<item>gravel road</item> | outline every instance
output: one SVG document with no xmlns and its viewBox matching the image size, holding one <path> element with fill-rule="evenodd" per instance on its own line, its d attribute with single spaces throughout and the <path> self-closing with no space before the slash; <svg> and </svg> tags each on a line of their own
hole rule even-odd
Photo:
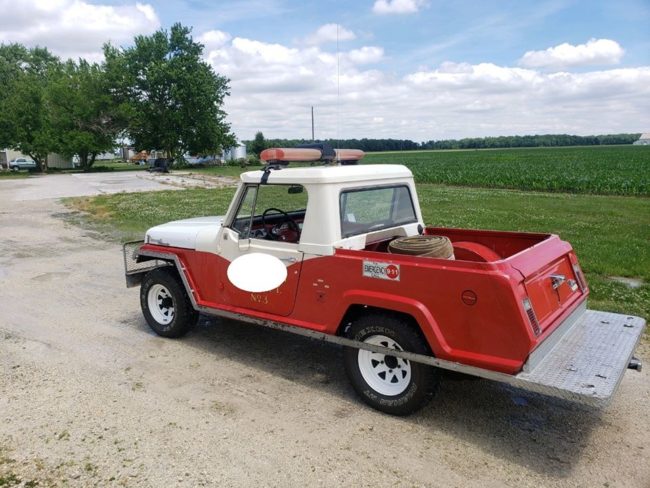
<svg viewBox="0 0 650 488">
<path fill-rule="evenodd" d="M 340 348 L 231 321 L 204 321 L 183 340 L 160 339 L 149 330 L 139 311 L 138 289 L 125 289 L 119 245 L 66 222 L 67 211 L 55 198 L 64 192 L 54 176 L 23 180 L 0 181 L 0 486 L 117 486 L 140 487 L 197 486 L 504 487 L 650 487 L 650 384 L 647 371 L 627 373 L 612 405 L 600 411 L 519 391 L 492 382 L 446 379 L 434 401 L 422 412 L 407 418 L 390 417 L 366 408 L 355 396 L 344 375 Z M 93 192 L 138 186 L 126 177 L 122 183 L 97 184 Z M 638 352 L 650 364 L 650 347 L 645 342 Z M 75 195 L 73 183 L 66 193 Z"/>
</svg>

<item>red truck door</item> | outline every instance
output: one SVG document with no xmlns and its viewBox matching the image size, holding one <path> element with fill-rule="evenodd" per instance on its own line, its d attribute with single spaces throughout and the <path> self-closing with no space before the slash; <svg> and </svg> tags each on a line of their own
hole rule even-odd
<svg viewBox="0 0 650 488">
<path fill-rule="evenodd" d="M 277 257 L 287 266 L 287 278 L 278 288 L 264 293 L 253 293 L 238 288 L 227 279 L 227 269 L 223 270 L 226 304 L 240 308 L 261 311 L 277 315 L 286 316 L 293 312 L 303 258 L 303 254 L 298 248 L 302 223 L 305 213 L 307 195 L 303 188 L 295 185 L 248 185 L 243 192 L 237 212 L 232 222 L 223 229 L 220 253 L 225 259 L 226 266 L 236 258 L 248 253 L 264 253 Z M 255 270 L 263 274 L 266 270 Z"/>
</svg>

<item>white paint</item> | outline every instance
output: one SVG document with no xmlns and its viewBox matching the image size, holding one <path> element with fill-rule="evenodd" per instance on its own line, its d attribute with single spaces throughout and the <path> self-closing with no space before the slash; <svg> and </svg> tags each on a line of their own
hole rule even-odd
<svg viewBox="0 0 650 488">
<path fill-rule="evenodd" d="M 363 165 L 292 167 L 279 171 L 272 171 L 267 181 L 270 184 L 300 184 L 304 185 L 313 184 L 346 184 L 354 182 L 365 181 L 369 182 L 390 179 L 412 179 L 412 173 L 406 166 L 395 164 L 365 164 Z M 240 178 L 245 183 L 259 183 L 263 174 L 262 170 L 241 173 Z"/>
<path fill-rule="evenodd" d="M 281 260 L 272 255 L 264 253 L 249 253 L 241 256 L 232 261 L 229 266 L 227 272 L 228 278 L 233 285 L 240 289 L 250 292 L 268 292 L 280 286 L 287 279 L 287 269 Z"/>
<path fill-rule="evenodd" d="M 310 259 L 310 255 L 314 256 L 333 255 L 336 248 L 351 249 L 364 249 L 368 243 L 390 237 L 418 235 L 418 225 L 424 225 L 417 200 L 417 192 L 411 171 L 403 165 L 375 165 L 326 166 L 310 167 L 292 167 L 276 171 L 272 171 L 268 179 L 269 184 L 302 184 L 308 194 L 308 204 L 298 249 L 306 255 L 302 260 Z M 408 186 L 415 208 L 417 221 L 411 224 L 406 224 L 399 227 L 380 230 L 345 238 L 341 237 L 339 201 L 341 192 L 346 190 L 371 186 L 392 184 Z M 259 184 L 263 171 L 253 171 L 240 174 L 242 184 Z M 235 209 L 232 205 L 225 220 L 226 224 L 234 218 Z M 296 246 L 287 242 L 286 246 Z"/>
<path fill-rule="evenodd" d="M 213 217 L 201 217 L 169 222 L 149 229 L 146 234 L 146 242 L 155 244 L 190 249 L 196 249 L 197 236 L 203 231 L 209 230 L 218 231 L 221 227 L 223 217 L 219 216 Z"/>
</svg>

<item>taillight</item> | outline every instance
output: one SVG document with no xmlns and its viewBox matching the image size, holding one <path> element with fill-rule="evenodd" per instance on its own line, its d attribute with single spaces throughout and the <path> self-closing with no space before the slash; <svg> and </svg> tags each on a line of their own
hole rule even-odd
<svg viewBox="0 0 650 488">
<path fill-rule="evenodd" d="M 531 326 L 535 336 L 539 336 L 541 333 L 541 329 L 535 313 L 529 298 L 525 297 L 522 302 L 527 315 Z"/>
<path fill-rule="evenodd" d="M 580 267 L 577 263 L 573 263 L 572 266 L 576 279 L 581 290 L 583 293 L 586 289 L 586 282 L 583 274 Z"/>
</svg>

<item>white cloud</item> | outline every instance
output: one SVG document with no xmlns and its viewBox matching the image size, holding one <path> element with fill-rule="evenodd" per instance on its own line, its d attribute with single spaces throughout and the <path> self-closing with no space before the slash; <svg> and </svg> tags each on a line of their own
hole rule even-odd
<svg viewBox="0 0 650 488">
<path fill-rule="evenodd" d="M 553 70 L 558 70 L 577 66 L 598 65 L 615 64 L 619 63 L 624 53 L 623 48 L 615 41 L 607 39 L 595 39 L 591 38 L 587 43 L 578 45 L 573 45 L 565 43 L 539 51 L 527 51 L 519 61 L 519 64 L 526 67 Z"/>
<path fill-rule="evenodd" d="M 372 10 L 375 14 L 406 14 L 415 13 L 426 4 L 426 0 L 375 0 Z"/>
<path fill-rule="evenodd" d="M 217 49 L 225 45 L 232 37 L 227 33 L 222 31 L 216 30 L 210 30 L 200 35 L 197 40 L 204 45 L 205 50 L 210 50 Z"/>
<path fill-rule="evenodd" d="M 374 46 L 365 46 L 359 49 L 355 49 L 348 52 L 347 55 L 352 62 L 356 64 L 364 64 L 375 63 L 379 61 L 383 58 L 384 52 L 383 48 Z"/>
<path fill-rule="evenodd" d="M 45 46 L 55 53 L 63 57 L 84 57 L 91 60 L 98 60 L 102 58 L 101 49 L 103 44 L 109 41 L 118 45 L 131 43 L 135 35 L 151 33 L 160 27 L 160 22 L 153 7 L 148 4 L 137 3 L 117 5 L 106 5 L 90 3 L 83 0 L 22 0 L 18 2 L 9 0 L 0 0 L 0 10 L 2 17 L 0 24 L 0 42 L 16 42 L 31 46 Z"/>
<path fill-rule="evenodd" d="M 423 140 L 477 136 L 564 132 L 580 134 L 639 131 L 650 125 L 650 67 L 602 70 L 579 73 L 550 73 L 531 68 L 501 66 L 491 63 L 443 63 L 433 69 L 419 69 L 400 77 L 384 69 L 369 69 L 369 64 L 384 59 L 383 49 L 375 45 L 340 52 L 340 75 L 337 80 L 337 56 L 334 51 L 315 46 L 293 47 L 236 37 L 206 52 L 205 57 L 217 71 L 231 78 L 231 96 L 227 98 L 225 107 L 237 137 L 249 140 L 260 129 L 267 137 L 310 138 L 310 106 L 315 106 L 316 136 L 321 138 L 374 137 L 390 137 Z"/>
<path fill-rule="evenodd" d="M 309 45 L 320 45 L 329 42 L 343 41 L 355 39 L 356 35 L 351 31 L 338 24 L 330 23 L 321 26 L 313 33 L 306 37 L 305 43 Z"/>
</svg>

